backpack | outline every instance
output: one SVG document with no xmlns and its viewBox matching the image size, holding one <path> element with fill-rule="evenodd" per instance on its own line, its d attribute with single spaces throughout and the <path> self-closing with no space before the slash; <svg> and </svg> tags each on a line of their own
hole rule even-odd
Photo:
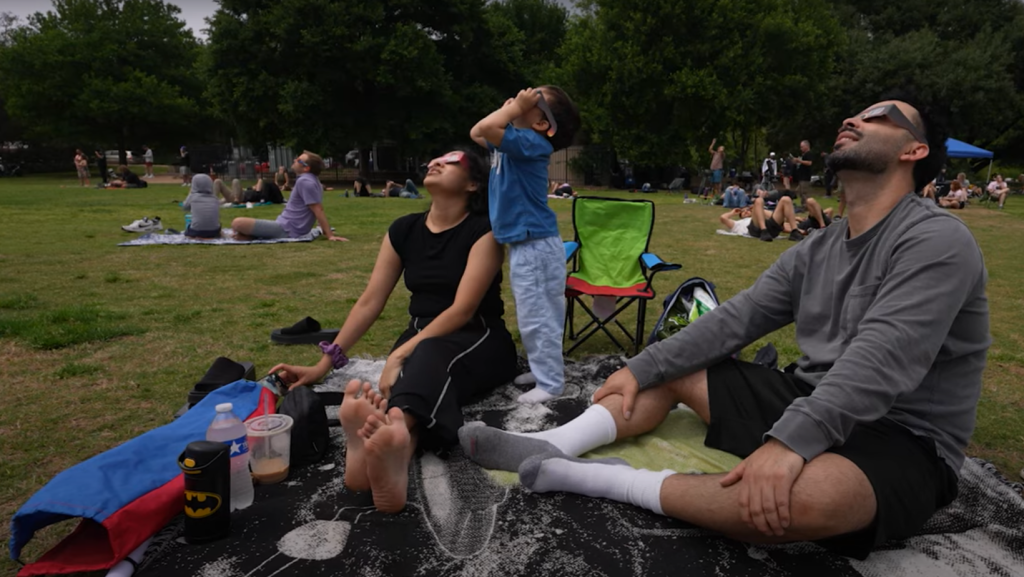
<svg viewBox="0 0 1024 577">
<path fill-rule="evenodd" d="M 325 405 L 318 394 L 308 387 L 295 387 L 285 396 L 277 412 L 289 416 L 294 420 L 291 432 L 291 444 L 290 467 L 300 467 L 316 463 L 323 457 L 327 450 L 329 442 L 328 422 Z"/>
<path fill-rule="evenodd" d="M 649 337 L 648 345 L 664 340 L 683 329 L 692 321 L 713 309 L 718 307 L 720 303 L 716 293 L 714 284 L 702 278 L 694 277 L 684 282 L 664 300 L 664 309 Z"/>
</svg>

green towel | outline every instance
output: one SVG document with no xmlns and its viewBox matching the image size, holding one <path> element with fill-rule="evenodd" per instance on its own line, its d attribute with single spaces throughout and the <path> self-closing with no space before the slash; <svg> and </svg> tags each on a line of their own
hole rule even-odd
<svg viewBox="0 0 1024 577">
<path fill-rule="evenodd" d="M 740 463 L 741 459 L 731 454 L 704 446 L 707 427 L 694 412 L 688 409 L 678 409 L 672 411 L 660 426 L 650 433 L 611 444 L 585 454 L 582 458 L 595 458 L 618 457 L 624 459 L 633 467 L 657 471 L 668 469 L 683 473 L 694 473 L 698 472 L 712 474 L 728 472 Z M 518 485 L 518 474 L 509 472 L 489 471 L 492 478 L 504 485 Z"/>
</svg>

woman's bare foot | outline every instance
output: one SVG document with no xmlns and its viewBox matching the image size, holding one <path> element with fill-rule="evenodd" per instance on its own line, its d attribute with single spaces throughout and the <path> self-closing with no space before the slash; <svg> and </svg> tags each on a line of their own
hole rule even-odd
<svg viewBox="0 0 1024 577">
<path fill-rule="evenodd" d="M 408 469 L 414 448 L 404 414 L 401 409 L 396 407 L 389 410 L 383 418 L 372 415 L 366 418 L 366 423 L 359 433 L 364 438 L 366 467 L 374 503 L 378 511 L 386 513 L 398 513 L 405 507 L 408 487 Z"/>
<path fill-rule="evenodd" d="M 370 489 L 370 483 L 368 478 L 363 438 L 359 435 L 359 431 L 364 425 L 370 415 L 376 414 L 382 417 L 384 414 L 377 399 L 378 395 L 373 392 L 369 383 L 361 383 L 357 380 L 351 380 L 346 387 L 343 401 L 339 411 L 339 416 L 345 435 L 346 443 L 345 486 L 354 491 L 364 491 Z"/>
</svg>

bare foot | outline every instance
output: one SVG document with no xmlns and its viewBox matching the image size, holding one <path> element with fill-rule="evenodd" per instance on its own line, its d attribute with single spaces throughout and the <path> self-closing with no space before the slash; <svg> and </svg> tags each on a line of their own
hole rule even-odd
<svg viewBox="0 0 1024 577">
<path fill-rule="evenodd" d="M 414 448 L 404 414 L 401 409 L 395 407 L 390 410 L 383 419 L 371 414 L 360 432 L 364 439 L 365 446 L 366 470 L 369 478 L 374 504 L 379 512 L 396 513 L 404 509 L 407 500 L 408 478 L 408 468 Z"/>
<path fill-rule="evenodd" d="M 363 439 L 359 434 L 360 429 L 364 426 L 369 416 L 375 414 L 383 417 L 383 412 L 370 396 L 373 392 L 369 383 L 361 383 L 357 380 L 351 380 L 346 387 L 342 404 L 339 410 L 339 418 L 345 433 L 346 447 L 345 486 L 354 491 L 364 491 L 370 489 L 370 483 L 367 474 L 367 470 Z"/>
</svg>

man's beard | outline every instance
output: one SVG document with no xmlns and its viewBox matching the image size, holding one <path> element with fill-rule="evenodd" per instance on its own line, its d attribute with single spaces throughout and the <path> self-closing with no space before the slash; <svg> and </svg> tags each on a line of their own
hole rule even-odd
<svg viewBox="0 0 1024 577">
<path fill-rule="evenodd" d="M 841 171 L 863 172 L 870 174 L 882 174 L 887 170 L 894 154 L 880 146 L 871 146 L 862 141 L 849 148 L 835 151 L 825 158 L 825 164 L 832 172 L 837 174 Z"/>
</svg>

